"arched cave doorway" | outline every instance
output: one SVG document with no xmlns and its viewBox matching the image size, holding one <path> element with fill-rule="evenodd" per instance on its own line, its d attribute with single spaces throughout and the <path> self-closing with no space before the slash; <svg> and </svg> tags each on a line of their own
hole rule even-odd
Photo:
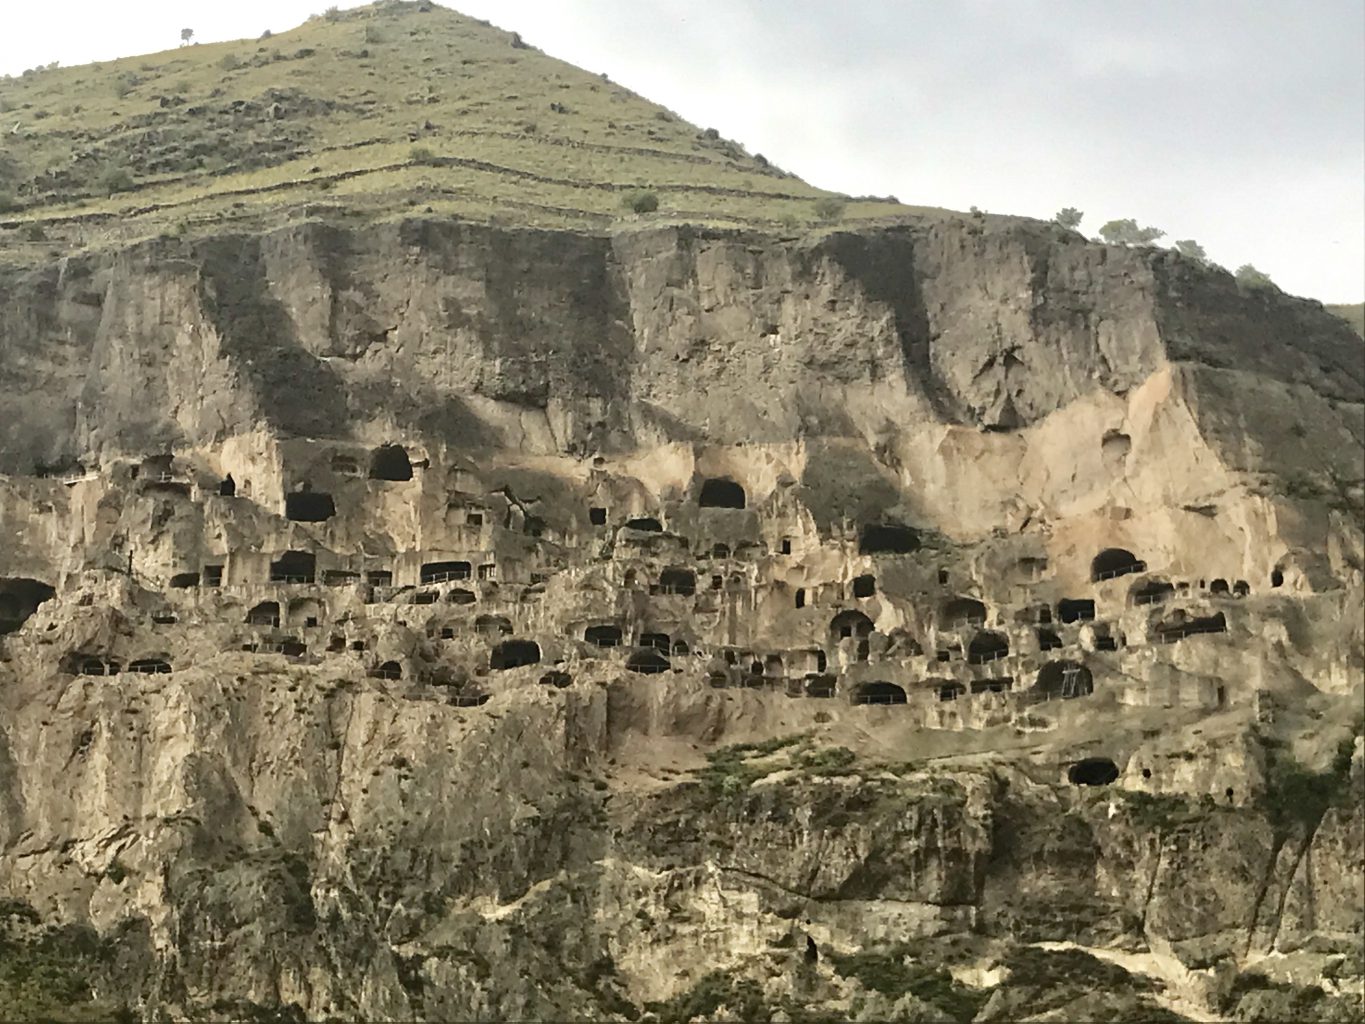
<svg viewBox="0 0 1365 1024">
<path fill-rule="evenodd" d="M 382 445 L 372 451 L 368 475 L 370 479 L 394 482 L 410 481 L 413 477 L 413 469 L 407 453 L 403 446 L 391 443 Z"/>
<path fill-rule="evenodd" d="M 539 663 L 542 654 L 537 643 L 527 640 L 509 640 L 496 645 L 490 656 L 490 669 L 495 670 L 506 670 Z"/>
<path fill-rule="evenodd" d="M 906 692 L 901 686 L 885 681 L 873 681 L 858 685 L 851 694 L 851 703 L 855 705 L 878 704 L 905 704 L 907 700 Z"/>
<path fill-rule="evenodd" d="M 1007 637 L 1003 634 L 989 631 L 981 631 L 974 636 L 968 647 L 968 663 L 977 665 L 991 662 L 1006 657 L 1009 652 L 1009 645 Z"/>
<path fill-rule="evenodd" d="M 657 674 L 669 671 L 671 667 L 669 660 L 655 648 L 651 647 L 633 652 L 629 657 L 626 666 L 627 670 L 639 674 Z"/>
<path fill-rule="evenodd" d="M 1090 695 L 1093 691 L 1093 676 L 1089 669 L 1079 663 L 1072 661 L 1057 661 L 1047 663 L 1039 670 L 1033 688 L 1033 692 L 1048 699 L 1068 699 Z"/>
<path fill-rule="evenodd" d="M 939 615 L 939 626 L 943 629 L 957 628 L 966 625 L 983 625 L 987 619 L 986 607 L 981 601 L 967 597 L 958 597 L 942 603 Z"/>
<path fill-rule="evenodd" d="M 1091 582 L 1120 577 L 1127 574 L 1144 571 L 1147 566 L 1128 550 L 1117 548 L 1108 548 L 1096 555 L 1091 564 Z"/>
<path fill-rule="evenodd" d="M 622 641 L 622 630 L 614 624 L 601 624 L 587 627 L 584 632 L 584 641 L 602 648 L 609 648 L 619 646 Z"/>
<path fill-rule="evenodd" d="M 703 481 L 698 500 L 699 506 L 705 508 L 745 509 L 746 505 L 746 496 L 743 487 L 734 481 L 727 478 L 711 478 Z"/>
<path fill-rule="evenodd" d="M 1074 785 L 1095 786 L 1109 785 L 1118 779 L 1120 772 L 1115 762 L 1107 758 L 1095 757 L 1081 760 L 1071 765 L 1068 770 L 1068 781 Z"/>
</svg>

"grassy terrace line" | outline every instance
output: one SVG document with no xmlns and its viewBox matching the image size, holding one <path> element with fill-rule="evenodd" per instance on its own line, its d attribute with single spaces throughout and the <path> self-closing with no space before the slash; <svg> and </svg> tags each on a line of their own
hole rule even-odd
<svg viewBox="0 0 1365 1024">
<path fill-rule="evenodd" d="M 0 81 L 0 112 L 6 143 L 0 159 L 0 236 L 11 249 L 65 240 L 89 246 L 193 229 L 199 222 L 278 222 L 282 212 L 328 204 L 377 218 L 410 210 L 541 227 L 603 228 L 642 220 L 622 200 L 643 190 L 658 197 L 658 209 L 643 219 L 796 229 L 828 221 L 855 222 L 922 211 L 887 198 L 830 203 L 831 196 L 719 137 L 597 75 L 546 56 L 514 34 L 428 3 L 384 0 L 371 6 L 315 17 L 295 30 L 250 41 L 186 46 L 156 54 L 79 67 L 38 69 Z"/>
</svg>

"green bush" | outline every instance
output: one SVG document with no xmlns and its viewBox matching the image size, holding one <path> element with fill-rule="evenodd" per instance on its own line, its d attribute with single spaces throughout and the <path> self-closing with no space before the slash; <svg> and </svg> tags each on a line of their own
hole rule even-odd
<svg viewBox="0 0 1365 1024">
<path fill-rule="evenodd" d="M 218 62 L 218 67 L 225 71 L 230 71 L 238 69 L 242 66 L 242 62 L 236 54 L 232 53 L 227 53 Z"/>
<path fill-rule="evenodd" d="M 1238 284 L 1243 287 L 1254 289 L 1267 289 L 1276 287 L 1270 277 L 1250 264 L 1244 264 L 1236 270 L 1235 277 Z"/>
<path fill-rule="evenodd" d="M 1067 207 L 1059 211 L 1053 218 L 1055 223 L 1067 229 L 1074 230 L 1078 228 L 1083 219 L 1083 212 L 1073 207 Z"/>
<path fill-rule="evenodd" d="M 438 161 L 436 154 L 429 148 L 425 146 L 417 145 L 411 148 L 409 152 L 409 161 L 414 164 L 431 165 L 435 165 Z"/>
<path fill-rule="evenodd" d="M 127 170 L 121 167 L 110 166 L 101 171 L 95 180 L 95 187 L 101 193 L 107 195 L 130 190 L 133 186 L 133 179 Z"/>
<path fill-rule="evenodd" d="M 909 993 L 920 1000 L 931 1004 L 956 1021 L 965 1023 L 972 1021 L 984 1005 L 990 994 L 962 986 L 944 969 L 907 961 L 907 952 L 904 947 L 894 946 L 884 951 L 864 952 L 847 955 L 831 954 L 830 959 L 835 971 L 842 976 L 856 978 L 864 988 L 897 1000 Z"/>
<path fill-rule="evenodd" d="M 627 194 L 623 199 L 623 205 L 636 214 L 646 214 L 656 212 L 659 207 L 659 200 L 656 193 L 646 190 L 637 190 Z"/>
<path fill-rule="evenodd" d="M 846 201 L 838 197 L 828 196 L 817 200 L 813 205 L 813 211 L 820 220 L 828 223 L 838 220 L 843 214 L 846 208 Z"/>
</svg>

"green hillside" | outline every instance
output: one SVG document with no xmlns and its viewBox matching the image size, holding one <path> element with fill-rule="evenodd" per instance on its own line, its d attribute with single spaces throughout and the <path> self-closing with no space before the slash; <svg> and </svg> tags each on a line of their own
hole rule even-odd
<svg viewBox="0 0 1365 1024">
<path fill-rule="evenodd" d="M 374 215 L 415 207 L 472 218 L 506 218 L 518 223 L 604 227 L 641 217 L 625 205 L 634 189 L 653 192 L 659 209 L 645 216 L 723 224 L 795 227 L 837 217 L 850 222 L 907 212 L 892 201 L 850 201 L 838 214 L 819 203 L 829 195 L 768 164 L 766 160 L 597 75 L 553 59 L 509 33 L 426 2 L 384 2 L 320 16 L 291 31 L 251 41 L 197 45 L 95 65 L 37 70 L 0 81 L 0 111 L 6 130 L 0 176 L 0 221 L 18 241 L 79 233 L 84 241 L 166 231 L 194 231 L 200 223 L 279 216 L 282 210 L 327 204 Z"/>
</svg>

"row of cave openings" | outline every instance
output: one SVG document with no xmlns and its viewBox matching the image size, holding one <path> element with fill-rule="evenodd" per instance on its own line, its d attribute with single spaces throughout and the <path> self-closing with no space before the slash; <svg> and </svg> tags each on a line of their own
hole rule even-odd
<svg viewBox="0 0 1365 1024">
<path fill-rule="evenodd" d="M 1093 674 L 1085 665 L 1072 661 L 1050 662 L 1040 669 L 1027 696 L 1035 700 L 1065 700 L 1088 696 L 1094 692 Z M 967 694 L 998 693 L 1010 692 L 1015 688 L 1013 676 L 964 682 L 944 679 L 927 679 L 914 684 L 916 691 L 934 694 L 939 702 L 952 702 Z M 877 680 L 857 684 L 849 694 L 849 702 L 855 705 L 905 705 L 910 701 L 906 687 L 889 681 Z M 837 693 L 837 676 L 820 672 L 787 682 L 788 695 L 831 699 Z M 755 661 L 748 685 L 759 686 L 763 680 L 772 678 L 772 665 Z M 717 689 L 730 685 L 727 676 L 713 671 L 710 684 Z"/>
</svg>

